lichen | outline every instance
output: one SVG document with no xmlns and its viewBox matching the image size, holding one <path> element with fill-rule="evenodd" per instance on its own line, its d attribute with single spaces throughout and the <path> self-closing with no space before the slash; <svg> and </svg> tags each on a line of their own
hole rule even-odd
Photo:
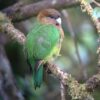
<svg viewBox="0 0 100 100">
<path fill-rule="evenodd" d="M 72 100 L 78 100 L 76 99 L 81 100 L 83 100 L 83 98 L 87 98 L 91 95 L 89 94 L 91 93 L 87 92 L 85 84 L 79 84 L 75 79 L 70 76 L 69 76 L 67 81 L 68 91 L 69 95 L 71 96 Z"/>
</svg>

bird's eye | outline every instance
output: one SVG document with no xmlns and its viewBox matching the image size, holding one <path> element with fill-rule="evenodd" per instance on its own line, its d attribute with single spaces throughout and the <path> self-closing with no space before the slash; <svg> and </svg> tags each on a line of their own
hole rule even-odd
<svg viewBox="0 0 100 100">
<path fill-rule="evenodd" d="M 53 19 L 55 19 L 55 17 L 50 15 L 49 17 Z"/>
<path fill-rule="evenodd" d="M 48 16 L 53 19 L 57 19 L 61 16 L 56 16 L 50 15 Z"/>
</svg>

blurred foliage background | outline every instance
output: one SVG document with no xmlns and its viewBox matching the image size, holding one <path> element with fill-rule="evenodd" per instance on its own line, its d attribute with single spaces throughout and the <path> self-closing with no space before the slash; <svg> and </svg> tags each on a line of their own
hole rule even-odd
<svg viewBox="0 0 100 100">
<path fill-rule="evenodd" d="M 63 43 L 62 42 L 61 56 L 57 58 L 54 62 L 55 64 L 59 65 L 61 69 L 65 72 L 71 73 L 73 77 L 75 77 L 81 83 L 83 83 L 90 77 L 94 74 L 96 73 L 97 65 L 97 56 L 96 52 L 98 44 L 97 42 L 98 36 L 98 35 L 94 26 L 90 18 L 87 14 L 82 12 L 80 7 L 78 6 L 74 6 L 71 8 L 64 9 L 67 11 L 68 15 L 69 21 L 71 24 L 72 29 L 73 29 L 78 49 L 79 57 L 80 55 L 81 63 L 78 58 L 74 39 L 73 38 L 68 27 L 68 23 L 67 25 L 66 20 L 62 14 L 62 21 L 63 19 L 62 25 L 64 30 L 65 36 Z M 16 82 L 17 86 L 25 97 L 25 100 L 60 100 L 60 87 L 59 80 L 58 80 L 51 74 L 47 76 L 47 82 L 44 82 L 41 87 L 35 90 L 33 84 L 33 82 L 29 66 L 27 64 L 25 56 L 23 52 L 23 47 L 21 46 L 17 43 L 8 39 L 9 40 L 5 46 L 6 51 L 8 59 L 9 59 L 12 69 Z M 19 29 L 21 31 L 25 33 L 25 36 L 33 27 L 34 29 L 34 23 L 35 17 L 34 17 L 27 20 L 16 23 L 14 23 L 15 27 Z M 100 100 L 100 89 L 99 89 L 95 91 L 94 91 L 93 95 L 95 99 L 96 100 Z M 25 4 L 40 1 L 38 0 L 20 0 L 26 3 Z M 2 5 L 0 9 L 3 9 L 3 7 L 7 5 Z M 17 1 L 16 0 L 12 0 L 13 2 L 10 4 L 14 4 L 12 3 Z M 10 0 L 8 0 L 7 4 Z M 1 2 L 0 1 L 1 4 L 0 5 L 3 3 Z"/>
</svg>

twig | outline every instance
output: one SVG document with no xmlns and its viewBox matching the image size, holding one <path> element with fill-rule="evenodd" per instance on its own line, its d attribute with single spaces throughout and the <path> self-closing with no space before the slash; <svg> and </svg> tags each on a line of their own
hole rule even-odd
<svg viewBox="0 0 100 100">
<path fill-rule="evenodd" d="M 22 6 L 22 3 L 18 3 L 16 7 L 16 4 L 7 8 L 4 9 L 3 12 L 7 13 L 8 16 L 13 18 L 11 19 L 14 21 L 18 21 L 26 19 L 35 15 L 42 9 L 49 8 L 54 8 L 58 9 L 64 7 L 62 8 L 71 7 L 69 6 L 73 7 L 73 5 L 77 5 L 79 3 L 74 0 L 45 0 L 43 1 L 42 1 L 35 3 L 24 6 Z"/>
<path fill-rule="evenodd" d="M 99 3 L 95 0 L 93 0 L 93 1 L 96 5 L 100 7 L 100 3 Z"/>
<path fill-rule="evenodd" d="M 60 91 L 61 89 L 61 100 L 66 100 L 65 95 L 65 90 L 64 86 L 62 82 L 60 82 L 61 87 Z"/>
</svg>

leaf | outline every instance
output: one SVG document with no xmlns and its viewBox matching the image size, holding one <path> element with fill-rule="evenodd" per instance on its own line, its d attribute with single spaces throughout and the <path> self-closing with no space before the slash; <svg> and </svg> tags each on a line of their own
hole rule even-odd
<svg viewBox="0 0 100 100">
<path fill-rule="evenodd" d="M 95 7 L 93 11 L 93 17 L 94 17 L 98 19 L 100 18 L 100 7 Z"/>
</svg>

